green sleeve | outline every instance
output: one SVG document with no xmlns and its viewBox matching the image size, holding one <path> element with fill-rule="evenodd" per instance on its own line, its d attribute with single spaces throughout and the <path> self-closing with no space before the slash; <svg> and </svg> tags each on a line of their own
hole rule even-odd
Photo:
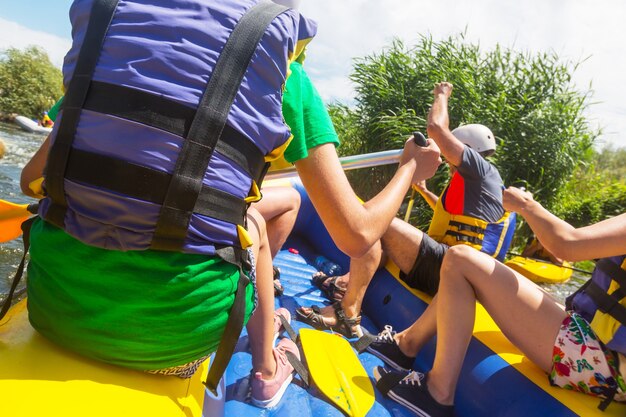
<svg viewBox="0 0 626 417">
<path fill-rule="evenodd" d="M 61 97 L 50 109 L 48 112 L 48 115 L 52 121 L 56 121 L 57 116 L 61 106 L 63 102 L 64 97 Z"/>
<path fill-rule="evenodd" d="M 332 143 L 338 146 L 339 140 L 325 105 L 314 86 L 311 82 L 300 63 L 295 62 L 290 65 L 291 74 L 287 80 L 286 86 L 283 98 L 283 116 L 294 138 L 285 151 L 284 157 L 288 162 L 293 163 L 308 156 L 308 150 L 316 146 L 327 143 Z"/>
</svg>

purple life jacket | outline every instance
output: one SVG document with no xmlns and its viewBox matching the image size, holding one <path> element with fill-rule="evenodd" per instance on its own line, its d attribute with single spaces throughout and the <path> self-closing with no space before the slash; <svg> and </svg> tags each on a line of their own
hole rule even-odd
<svg viewBox="0 0 626 417">
<path fill-rule="evenodd" d="M 222 248 L 242 248 L 249 244 L 245 235 L 245 218 L 248 204 L 260 198 L 258 189 L 270 161 L 280 156 L 292 136 L 282 117 L 282 94 L 290 63 L 299 57 L 316 32 L 316 25 L 293 10 L 267 2 L 255 0 L 177 0 L 148 2 L 133 0 L 75 0 L 70 10 L 73 44 L 65 59 L 63 71 L 67 94 L 52 135 L 44 186 L 47 195 L 40 205 L 39 215 L 84 243 L 102 248 L 125 251 L 153 249 L 212 255 L 219 254 Z M 248 26 L 256 23 L 266 25 L 256 33 L 248 29 L 235 30 L 247 19 Z M 268 7 L 259 12 L 261 3 Z"/>
<path fill-rule="evenodd" d="M 589 322 L 592 329 L 607 348 L 626 355 L 626 255 L 622 255 L 599 260 L 591 278 L 578 290 L 567 299 L 566 304 L 568 309 L 576 312 Z"/>
</svg>

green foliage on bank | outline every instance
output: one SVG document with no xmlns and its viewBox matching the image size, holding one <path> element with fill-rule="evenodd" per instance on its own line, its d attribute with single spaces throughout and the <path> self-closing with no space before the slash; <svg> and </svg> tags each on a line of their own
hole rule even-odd
<svg viewBox="0 0 626 417">
<path fill-rule="evenodd" d="M 579 166 L 569 182 L 559 191 L 557 200 L 553 207 L 554 213 L 576 227 L 588 225 L 626 212 L 626 149 L 605 148 L 600 152 L 595 154 L 591 164 Z"/>
<path fill-rule="evenodd" d="M 63 94 L 62 83 L 62 72 L 52 64 L 48 56 L 44 50 L 34 45 L 23 50 L 11 48 L 0 53 L 0 113 L 10 114 L 14 113 L 33 118 L 41 118 L 43 112 L 48 110 Z"/>
<path fill-rule="evenodd" d="M 432 91 L 434 83 L 447 80 L 455 85 L 449 105 L 451 129 L 463 124 L 480 123 L 491 128 L 498 140 L 498 151 L 491 160 L 499 169 L 506 185 L 526 186 L 545 207 L 560 213 L 590 212 L 580 219 L 596 219 L 626 208 L 623 200 L 613 198 L 614 193 L 622 196 L 623 186 L 602 173 L 605 168 L 598 168 L 595 158 L 616 159 L 608 154 L 597 155 L 592 146 L 600 131 L 589 123 L 584 114 L 591 97 L 590 87 L 581 90 L 572 83 L 572 76 L 580 63 L 563 60 L 554 53 L 529 54 L 498 46 L 491 50 L 483 50 L 480 45 L 467 42 L 462 34 L 437 42 L 425 35 L 412 47 L 396 39 L 382 51 L 356 60 L 351 78 L 355 85 L 356 106 L 331 105 L 331 113 L 343 142 L 342 151 L 343 155 L 401 148 L 406 138 L 416 129 L 425 132 L 427 115 L 433 100 Z M 360 196 L 368 198 L 390 179 L 387 172 L 369 173 L 364 170 L 349 175 Z M 575 194 L 582 184 L 570 182 L 574 174 L 593 177 L 595 186 L 604 188 L 602 192 L 586 190 L 589 201 L 586 206 Z M 429 223 L 430 213 L 419 197 L 411 222 L 421 227 Z M 434 192 L 440 192 L 448 179 L 447 169 L 443 168 L 428 185 Z"/>
</svg>

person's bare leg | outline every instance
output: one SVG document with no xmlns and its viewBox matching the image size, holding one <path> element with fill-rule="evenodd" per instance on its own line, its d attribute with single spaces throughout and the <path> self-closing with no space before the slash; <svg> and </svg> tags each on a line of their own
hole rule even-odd
<svg viewBox="0 0 626 417">
<path fill-rule="evenodd" d="M 403 273 L 408 274 L 412 269 L 419 254 L 420 247 L 422 243 L 423 232 L 408 223 L 396 218 L 391 223 L 389 228 L 382 238 L 382 243 L 384 252 L 398 267 Z M 431 304 L 417 320 L 408 328 L 395 334 L 395 338 L 402 353 L 408 356 L 415 357 L 422 347 L 436 332 L 436 311 L 437 297 L 434 297 Z"/>
<path fill-rule="evenodd" d="M 403 273 L 408 274 L 411 270 L 419 253 L 422 240 L 423 232 L 411 225 L 395 217 L 381 240 L 383 249 L 385 253 L 399 268 Z"/>
<path fill-rule="evenodd" d="M 423 232 L 408 223 L 395 217 L 381 239 L 383 253 L 387 256 L 406 274 L 410 272 L 418 255 L 422 240 Z M 337 280 L 336 285 L 346 287 L 351 279 L 351 274 L 346 274 Z M 352 272 L 353 266 L 352 261 L 350 271 Z"/>
<path fill-rule="evenodd" d="M 348 282 L 346 292 L 341 302 L 342 307 L 348 317 L 355 317 L 359 315 L 361 311 L 361 307 L 366 290 L 375 273 L 380 266 L 382 259 L 382 249 L 380 241 L 377 241 L 368 251 L 363 257 L 355 259 L 351 259 L 350 266 L 350 278 Z"/>
<path fill-rule="evenodd" d="M 266 222 L 267 236 L 271 252 L 272 260 L 280 250 L 291 232 L 295 223 L 301 203 L 301 198 L 299 192 L 291 187 L 267 187 L 262 190 L 263 198 L 252 206 L 262 215 Z"/>
<path fill-rule="evenodd" d="M 263 218 L 254 208 L 249 208 L 248 213 L 248 229 L 255 243 L 253 247 L 256 265 L 256 281 L 258 296 L 258 305 L 247 326 L 252 357 L 253 368 L 254 372 L 261 372 L 263 379 L 272 379 L 275 374 L 277 365 L 273 353 L 273 334 L 274 294 L 273 281 L 272 260 L 267 239 L 266 228 Z"/>
<path fill-rule="evenodd" d="M 432 396 L 442 404 L 452 404 L 459 374 L 473 330 L 476 300 L 481 302 L 507 338 L 523 352 L 532 361 L 548 373 L 552 366 L 552 356 L 553 346 L 561 324 L 567 314 L 554 299 L 533 283 L 490 257 L 466 246 L 459 245 L 449 249 L 442 265 L 437 308 L 437 347 L 433 368 L 429 373 L 428 388 Z"/>
<path fill-rule="evenodd" d="M 411 326 L 404 330 L 395 334 L 394 337 L 402 353 L 410 357 L 415 357 L 426 343 L 436 334 L 437 324 L 437 311 L 438 297 L 434 296 L 430 304 L 422 314 Z"/>
</svg>

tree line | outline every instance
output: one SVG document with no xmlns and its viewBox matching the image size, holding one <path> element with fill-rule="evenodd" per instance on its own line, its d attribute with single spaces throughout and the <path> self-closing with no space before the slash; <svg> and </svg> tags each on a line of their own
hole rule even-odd
<svg viewBox="0 0 626 417">
<path fill-rule="evenodd" d="M 0 52 L 0 113 L 6 115 L 17 114 L 38 119 L 63 95 L 62 72 L 52 64 L 46 52 L 39 47 L 32 46 L 22 50 L 13 47 Z"/>
</svg>

